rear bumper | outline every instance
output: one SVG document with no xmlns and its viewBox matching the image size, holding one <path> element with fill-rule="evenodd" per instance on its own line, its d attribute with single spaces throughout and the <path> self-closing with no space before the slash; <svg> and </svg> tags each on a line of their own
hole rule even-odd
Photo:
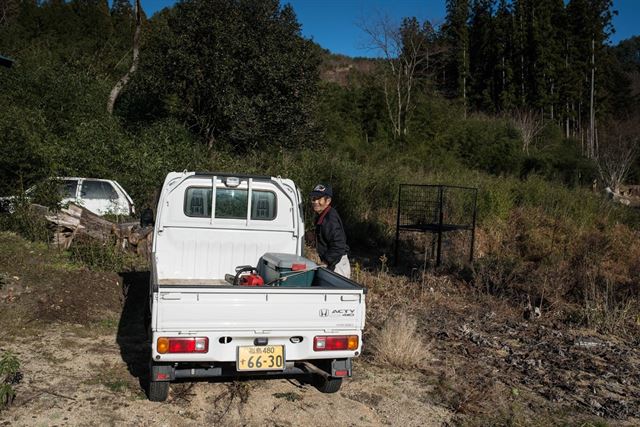
<svg viewBox="0 0 640 427">
<path fill-rule="evenodd" d="M 239 346 L 256 346 L 256 339 L 267 340 L 266 345 L 284 345 L 285 361 L 291 362 L 321 359 L 343 359 L 356 357 L 360 355 L 362 346 L 362 335 L 360 330 L 343 330 L 336 332 L 326 332 L 322 330 L 308 331 L 290 330 L 286 331 L 230 331 L 182 333 L 175 331 L 153 331 L 151 358 L 154 363 L 167 363 L 171 362 L 198 363 L 231 362 L 235 364 Z M 161 354 L 157 352 L 157 341 L 159 337 L 207 337 L 209 342 L 207 353 L 183 353 Z M 357 349 L 352 351 L 313 351 L 314 336 L 328 336 L 330 335 L 357 335 L 359 341 Z"/>
<path fill-rule="evenodd" d="M 184 363 L 164 364 L 160 364 L 152 363 L 150 373 L 152 381 L 173 381 L 181 379 L 188 379 L 238 377 L 264 377 L 305 375 L 323 373 L 327 376 L 332 377 L 351 377 L 352 373 L 352 362 L 350 358 L 343 359 L 317 360 L 311 368 L 307 364 L 300 362 L 289 363 L 283 371 L 256 371 L 238 372 L 235 368 L 235 364 L 224 362 L 208 365 Z"/>
</svg>

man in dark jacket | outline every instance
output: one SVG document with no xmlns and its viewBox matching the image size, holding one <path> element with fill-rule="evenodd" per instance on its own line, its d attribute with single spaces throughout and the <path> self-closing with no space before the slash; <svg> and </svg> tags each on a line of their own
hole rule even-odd
<svg viewBox="0 0 640 427">
<path fill-rule="evenodd" d="M 346 236 L 341 218 L 336 210 L 331 206 L 332 196 L 332 190 L 329 185 L 317 184 L 310 194 L 312 206 L 317 215 L 315 225 L 316 247 L 319 255 L 322 262 L 326 263 L 328 268 L 335 272 L 344 276 L 350 279 L 350 266 L 347 254 L 349 250 L 346 241 Z"/>
</svg>

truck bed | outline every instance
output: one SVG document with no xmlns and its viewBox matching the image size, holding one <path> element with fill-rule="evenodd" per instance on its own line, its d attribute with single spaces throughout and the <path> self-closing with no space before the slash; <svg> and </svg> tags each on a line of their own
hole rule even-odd
<svg viewBox="0 0 640 427">
<path fill-rule="evenodd" d="M 316 270 L 314 279 L 311 288 L 318 288 L 329 289 L 333 288 L 340 289 L 357 289 L 366 291 L 363 287 L 349 279 L 347 279 L 325 268 L 321 267 Z M 165 278 L 156 280 L 158 287 L 166 288 L 167 287 L 225 287 L 233 289 L 239 288 L 246 289 L 245 287 L 240 287 L 232 285 L 224 279 L 196 279 L 174 278 Z M 277 286 L 266 286 L 264 287 L 258 287 L 258 289 L 281 289 Z M 308 287 L 298 287 L 294 289 L 311 289 Z"/>
<path fill-rule="evenodd" d="M 247 329 L 258 330 L 291 329 L 293 324 L 298 329 L 358 329 L 363 322 L 363 311 L 365 289 L 353 282 L 321 267 L 316 273 L 312 287 L 253 287 L 233 286 L 224 281 L 199 281 L 183 280 L 172 283 L 160 283 L 154 302 L 156 318 L 154 326 L 155 330 L 177 331 L 192 330 L 222 330 Z"/>
</svg>

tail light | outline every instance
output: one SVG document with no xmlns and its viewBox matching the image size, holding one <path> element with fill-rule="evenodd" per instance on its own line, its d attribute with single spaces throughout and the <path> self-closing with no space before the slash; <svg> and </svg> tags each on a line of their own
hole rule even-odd
<svg viewBox="0 0 640 427">
<path fill-rule="evenodd" d="M 303 271 L 307 269 L 307 268 L 306 264 L 302 263 L 294 263 L 293 265 L 292 263 L 291 270 L 294 271 Z"/>
<path fill-rule="evenodd" d="M 318 336 L 314 337 L 314 351 L 357 350 L 359 343 L 359 339 L 357 335 L 351 335 L 347 336 Z"/>
<path fill-rule="evenodd" d="M 156 345 L 157 352 L 162 354 L 169 353 L 208 353 L 208 338 L 204 337 L 185 338 L 167 337 L 160 337 L 157 341 L 157 347 Z"/>
</svg>

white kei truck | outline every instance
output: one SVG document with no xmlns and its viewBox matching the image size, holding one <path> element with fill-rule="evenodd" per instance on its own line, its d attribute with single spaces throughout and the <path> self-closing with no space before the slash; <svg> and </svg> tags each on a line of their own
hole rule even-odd
<svg viewBox="0 0 640 427">
<path fill-rule="evenodd" d="M 352 359 L 362 352 L 362 332 L 365 321 L 365 288 L 303 257 L 304 241 L 303 197 L 292 180 L 278 177 L 205 172 L 172 172 L 167 175 L 160 194 L 155 218 L 149 301 L 151 354 L 148 393 L 150 401 L 167 400 L 171 381 L 185 381 L 216 377 L 267 377 L 305 374 L 321 392 L 330 393 L 338 391 L 344 378 L 352 375 Z"/>
</svg>

